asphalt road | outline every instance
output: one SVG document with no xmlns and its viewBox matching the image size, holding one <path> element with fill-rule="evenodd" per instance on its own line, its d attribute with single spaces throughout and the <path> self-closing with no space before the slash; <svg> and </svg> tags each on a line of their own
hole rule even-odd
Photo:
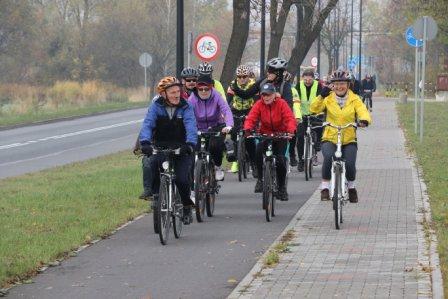
<svg viewBox="0 0 448 299">
<path fill-rule="evenodd" d="M 146 108 L 124 111 L 52 123 L 24 127 L 0 131 L 0 178 L 9 177 L 88 159 L 122 150 L 129 149 L 133 147 L 143 119 L 146 113 Z"/>
<path fill-rule="evenodd" d="M 34 283 L 16 287 L 11 290 L 8 298 L 188 298 L 225 298 L 242 278 L 250 271 L 257 259 L 275 239 L 289 222 L 298 209 L 307 200 L 318 185 L 318 178 L 306 183 L 304 177 L 296 172 L 290 176 L 289 185 L 290 201 L 277 203 L 277 215 L 271 223 L 267 223 L 261 205 L 260 194 L 253 194 L 254 178 L 244 183 L 239 183 L 234 174 L 226 174 L 216 205 L 216 215 L 202 223 L 195 223 L 184 227 L 182 239 L 175 239 L 172 234 L 167 246 L 161 245 L 158 236 L 152 232 L 152 215 L 137 220 L 107 239 L 97 243 L 64 262 L 59 266 L 51 268 L 34 278 Z"/>
<path fill-rule="evenodd" d="M 177 241 L 172 235 L 167 246 L 162 246 L 152 230 L 152 216 L 146 216 L 130 224 L 107 239 L 103 240 L 88 248 L 56 267 L 50 268 L 33 279 L 34 283 L 18 286 L 10 290 L 8 298 L 217 298 L 225 298 L 254 265 L 257 259 L 276 238 L 303 204 L 318 186 L 319 180 L 305 182 L 303 174 L 292 171 L 289 182 L 290 201 L 277 203 L 277 215 L 272 223 L 267 223 L 261 205 L 260 194 L 253 194 L 254 178 L 240 184 L 234 174 L 226 174 L 216 205 L 215 217 L 206 219 L 204 223 L 185 226 L 182 238 Z M 0 131 L 0 178 L 17 175 L 99 156 L 132 147 L 146 109 L 139 109 L 36 126 Z"/>
</svg>

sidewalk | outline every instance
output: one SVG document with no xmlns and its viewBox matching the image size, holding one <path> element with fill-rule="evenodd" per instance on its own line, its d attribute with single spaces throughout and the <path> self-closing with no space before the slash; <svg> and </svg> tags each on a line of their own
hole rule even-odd
<svg viewBox="0 0 448 299">
<path fill-rule="evenodd" d="M 373 125 L 365 130 L 358 130 L 359 146 L 357 168 L 357 185 L 360 202 L 356 204 L 350 204 L 344 208 L 344 222 L 340 231 L 334 228 L 334 215 L 330 202 L 320 202 L 320 190 L 316 191 L 308 201 L 299 211 L 284 232 L 293 229 L 295 236 L 289 243 L 289 251 L 281 254 L 279 264 L 272 268 L 264 267 L 262 257 L 252 270 L 240 283 L 228 298 L 429 298 L 443 296 L 443 291 L 437 254 L 429 255 L 429 249 L 422 223 L 426 213 L 425 195 L 422 196 L 418 174 L 404 148 L 404 136 L 398 125 L 396 111 L 393 102 L 385 100 L 374 100 Z"/>
</svg>

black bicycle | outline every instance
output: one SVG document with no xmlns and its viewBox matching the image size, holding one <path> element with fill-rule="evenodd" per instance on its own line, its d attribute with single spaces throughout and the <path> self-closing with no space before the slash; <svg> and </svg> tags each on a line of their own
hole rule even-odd
<svg viewBox="0 0 448 299">
<path fill-rule="evenodd" d="M 369 110 L 371 113 L 372 109 L 372 97 L 373 91 L 371 90 L 363 90 L 363 101 L 368 111 Z"/>
<path fill-rule="evenodd" d="M 175 155 L 179 155 L 180 149 L 172 149 L 156 148 L 153 154 L 161 153 L 165 154 L 166 159 L 162 164 L 162 170 L 160 173 L 160 184 L 158 198 L 156 202 L 156 208 L 154 211 L 154 221 L 158 222 L 154 227 L 159 235 L 160 241 L 163 245 L 167 244 L 170 229 L 172 224 L 175 238 L 180 238 L 182 232 L 183 222 L 183 205 L 178 191 L 175 182 L 176 177 L 174 167 L 174 161 Z"/>
<path fill-rule="evenodd" d="M 250 162 L 249 156 L 246 150 L 246 140 L 244 137 L 244 132 L 243 127 L 244 121 L 246 117 L 245 115 L 241 116 L 234 116 L 234 118 L 238 119 L 239 123 L 241 124 L 240 128 L 237 133 L 237 152 L 238 174 L 238 178 L 239 182 L 242 182 L 243 178 L 247 180 L 247 175 L 250 170 Z"/>
<path fill-rule="evenodd" d="M 216 195 L 219 191 L 220 186 L 217 182 L 215 176 L 215 165 L 207 148 L 211 137 L 220 137 L 222 133 L 220 132 L 198 132 L 200 139 L 200 150 L 196 153 L 195 157 L 194 180 L 195 204 L 196 217 L 198 222 L 203 222 L 205 217 L 205 210 L 208 217 L 212 217 L 214 214 Z"/>
<path fill-rule="evenodd" d="M 273 141 L 281 139 L 290 139 L 289 135 L 285 133 L 267 134 L 262 134 L 254 133 L 247 137 L 250 138 L 256 138 L 261 142 L 268 141 L 267 147 L 263 155 L 263 183 L 262 202 L 262 206 L 265 211 L 266 221 L 271 222 L 273 217 L 275 217 L 275 203 L 278 192 L 277 172 L 276 165 L 276 156 L 273 152 Z M 285 182 L 287 184 L 287 177 Z"/>
<path fill-rule="evenodd" d="M 305 178 L 307 182 L 312 176 L 314 161 L 317 161 L 317 152 L 315 148 L 315 143 L 317 139 L 317 135 L 314 129 L 322 127 L 322 120 L 315 116 L 309 116 L 304 117 L 304 121 L 308 121 L 308 125 L 304 137 L 304 152 L 303 157 Z"/>
</svg>

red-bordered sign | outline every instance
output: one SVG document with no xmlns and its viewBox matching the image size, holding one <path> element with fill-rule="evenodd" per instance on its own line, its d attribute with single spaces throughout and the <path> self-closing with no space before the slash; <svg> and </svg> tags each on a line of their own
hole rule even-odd
<svg viewBox="0 0 448 299">
<path fill-rule="evenodd" d="M 198 36 L 195 41 L 194 46 L 194 51 L 198 58 L 203 61 L 212 61 L 216 59 L 220 53 L 221 47 L 220 41 L 216 35 L 210 33 L 206 33 Z"/>
</svg>

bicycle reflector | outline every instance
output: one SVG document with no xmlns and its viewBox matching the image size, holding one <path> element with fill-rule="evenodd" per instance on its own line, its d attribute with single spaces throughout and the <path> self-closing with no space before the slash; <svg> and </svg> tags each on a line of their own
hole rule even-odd
<svg viewBox="0 0 448 299">
<path fill-rule="evenodd" d="M 169 168 L 169 162 L 167 161 L 165 161 L 162 163 L 162 167 L 164 170 L 168 170 Z"/>
</svg>

